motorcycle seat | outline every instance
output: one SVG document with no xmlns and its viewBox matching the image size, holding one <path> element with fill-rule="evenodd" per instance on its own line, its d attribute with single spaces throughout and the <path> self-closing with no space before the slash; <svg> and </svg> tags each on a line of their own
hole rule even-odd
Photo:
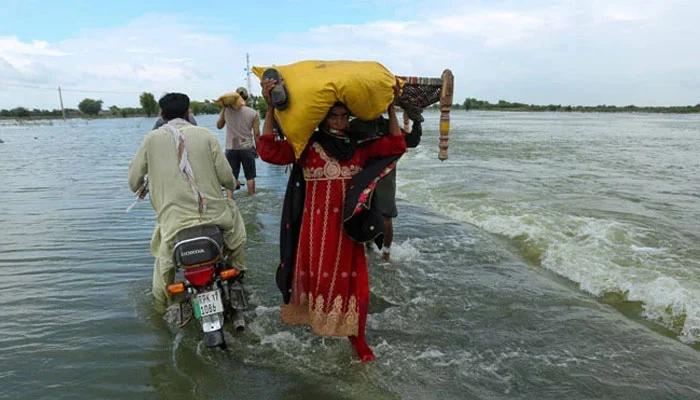
<svg viewBox="0 0 700 400">
<path fill-rule="evenodd" d="M 190 268 L 213 262 L 217 262 L 223 255 L 224 242 L 221 230 L 217 225 L 201 225 L 181 230 L 177 233 L 173 253 L 174 261 L 176 265 L 181 265 L 186 268 Z"/>
</svg>

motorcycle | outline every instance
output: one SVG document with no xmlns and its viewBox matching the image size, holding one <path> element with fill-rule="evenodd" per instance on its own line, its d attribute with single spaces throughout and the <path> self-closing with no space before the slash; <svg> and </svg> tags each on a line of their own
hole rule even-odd
<svg viewBox="0 0 700 400">
<path fill-rule="evenodd" d="M 210 348 L 217 347 L 225 349 L 226 345 L 223 332 L 225 322 L 231 320 L 236 330 L 243 331 L 245 324 L 242 313 L 248 306 L 241 282 L 244 272 L 234 268 L 229 268 L 224 251 L 223 235 L 219 227 L 212 225 L 203 225 L 182 230 L 177 233 L 172 255 L 176 272 L 175 283 L 168 286 L 168 292 L 174 295 L 184 294 L 184 299 L 179 302 L 180 312 L 181 327 L 185 325 L 192 319 L 183 317 L 188 311 L 200 322 L 205 345 Z"/>
</svg>

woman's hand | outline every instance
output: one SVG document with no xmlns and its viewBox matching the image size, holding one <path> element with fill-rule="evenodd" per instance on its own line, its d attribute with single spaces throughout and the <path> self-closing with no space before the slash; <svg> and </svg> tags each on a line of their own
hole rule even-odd
<svg viewBox="0 0 700 400">
<path fill-rule="evenodd" d="M 402 90 L 401 87 L 400 81 L 398 77 L 395 78 L 395 83 L 392 87 L 394 94 L 394 98 L 391 104 L 388 106 L 387 111 L 391 112 L 394 108 L 394 104 L 397 102 Z"/>
<path fill-rule="evenodd" d="M 260 84 L 261 86 L 262 95 L 268 105 L 268 109 L 272 107 L 271 92 L 272 88 L 273 89 L 277 82 L 277 80 L 267 78 L 267 79 L 262 80 Z"/>
<path fill-rule="evenodd" d="M 274 109 L 271 98 L 271 91 L 277 83 L 277 80 L 267 78 L 260 81 L 262 95 L 265 100 L 267 104 L 267 110 L 264 122 L 262 135 L 274 135 Z"/>
<path fill-rule="evenodd" d="M 395 80 L 395 85 L 393 86 L 394 92 L 394 101 L 395 101 L 400 97 L 402 89 L 401 83 L 398 77 L 396 77 Z"/>
</svg>

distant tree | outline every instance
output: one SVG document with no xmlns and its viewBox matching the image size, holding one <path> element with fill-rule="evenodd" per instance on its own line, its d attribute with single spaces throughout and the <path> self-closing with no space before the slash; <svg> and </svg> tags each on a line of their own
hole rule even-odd
<svg viewBox="0 0 700 400">
<path fill-rule="evenodd" d="M 143 92 L 140 96 L 139 100 L 142 108 L 147 115 L 149 117 L 156 114 L 158 110 L 158 104 L 155 99 L 153 94 L 148 92 Z"/>
<path fill-rule="evenodd" d="M 125 108 L 120 108 L 119 113 L 122 117 L 126 117 L 143 116 L 143 110 L 142 108 L 130 107 L 123 107 Z"/>
<path fill-rule="evenodd" d="M 218 114 L 223 107 L 219 105 L 208 100 L 203 101 L 205 102 L 191 101 L 190 103 L 190 107 L 193 113 L 198 114 L 196 115 L 203 114 Z"/>
<path fill-rule="evenodd" d="M 256 110 L 257 110 L 260 102 L 264 102 L 265 100 L 261 97 L 263 96 L 250 95 L 250 96 L 247 102 L 247 105 L 252 108 Z"/>
<path fill-rule="evenodd" d="M 197 115 L 201 113 L 202 112 L 203 104 L 203 103 L 195 101 L 191 101 L 190 106 L 190 108 L 193 114 Z"/>
<path fill-rule="evenodd" d="M 94 116 L 98 114 L 101 110 L 103 102 L 102 100 L 96 100 L 85 98 L 78 105 L 79 110 L 84 114 Z"/>
<path fill-rule="evenodd" d="M 268 107 L 267 102 L 263 100 L 260 100 L 256 102 L 256 108 L 259 114 L 260 118 L 260 119 L 264 119 L 266 115 Z"/>
<path fill-rule="evenodd" d="M 30 116 L 30 111 L 27 109 L 23 107 L 18 107 L 11 110 L 11 112 L 14 117 L 22 118 L 26 118 Z"/>
<path fill-rule="evenodd" d="M 109 111 L 112 116 L 116 116 L 120 115 L 120 108 L 115 105 L 112 105 L 109 109 Z"/>
</svg>

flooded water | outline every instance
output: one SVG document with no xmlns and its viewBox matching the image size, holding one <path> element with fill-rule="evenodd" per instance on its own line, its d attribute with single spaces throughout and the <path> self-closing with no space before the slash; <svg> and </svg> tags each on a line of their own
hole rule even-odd
<svg viewBox="0 0 700 400">
<path fill-rule="evenodd" d="M 153 311 L 149 290 L 153 264 L 148 248 L 155 216 L 147 201 L 125 214 L 132 197 L 125 182 L 129 163 L 153 119 L 76 120 L 20 125 L 0 122 L 0 318 L 0 398 L 124 398 L 455 399 L 700 398 L 700 252 L 697 245 L 700 234 L 700 116 L 661 115 L 453 112 L 449 161 L 437 161 L 438 114 L 427 114 L 423 143 L 403 156 L 398 168 L 399 217 L 395 221 L 394 268 L 381 262 L 378 252 L 369 253 L 372 298 L 367 334 L 378 361 L 360 364 L 346 339 L 317 338 L 304 328 L 282 325 L 279 313 L 280 295 L 274 283 L 280 210 L 286 179 L 284 168 L 258 163 L 258 195 L 235 194 L 248 228 L 246 285 L 251 294 L 246 333 L 227 331 L 228 350 L 206 350 L 194 325 L 175 331 Z M 214 129 L 215 116 L 198 116 L 199 124 L 213 129 L 223 144 L 223 133 Z"/>
</svg>

